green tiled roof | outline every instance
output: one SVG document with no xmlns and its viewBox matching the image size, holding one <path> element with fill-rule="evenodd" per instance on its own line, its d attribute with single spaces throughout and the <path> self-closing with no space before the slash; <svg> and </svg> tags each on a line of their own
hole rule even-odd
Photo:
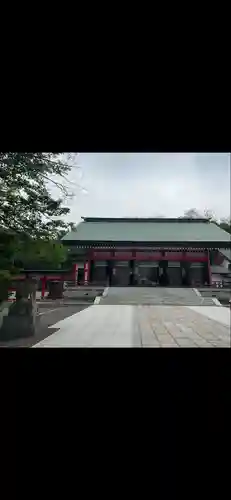
<svg viewBox="0 0 231 500">
<path fill-rule="evenodd" d="M 180 242 L 222 242 L 230 245 L 230 235 L 215 224 L 210 222 L 205 219 L 199 219 L 195 220 L 187 219 L 132 219 L 126 218 L 122 219 L 90 218 L 84 218 L 83 222 L 79 223 L 76 231 L 70 232 L 63 237 L 63 241 L 90 242 L 116 242 L 120 241 L 131 242 L 171 242 L 175 243 Z"/>
</svg>

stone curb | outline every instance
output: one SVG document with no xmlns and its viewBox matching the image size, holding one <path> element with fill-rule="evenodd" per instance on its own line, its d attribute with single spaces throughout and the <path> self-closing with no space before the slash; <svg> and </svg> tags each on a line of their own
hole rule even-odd
<svg viewBox="0 0 231 500">
<path fill-rule="evenodd" d="M 92 305 L 95 303 L 93 302 L 73 302 L 65 302 L 47 301 L 36 301 L 36 304 L 48 305 L 59 306 L 67 306 L 71 305 L 73 306 L 88 305 Z"/>
</svg>

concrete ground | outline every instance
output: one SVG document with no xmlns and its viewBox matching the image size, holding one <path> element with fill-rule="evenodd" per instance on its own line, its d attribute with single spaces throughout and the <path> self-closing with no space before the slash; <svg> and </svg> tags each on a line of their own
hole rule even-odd
<svg viewBox="0 0 231 500">
<path fill-rule="evenodd" d="M 153 306 L 141 305 L 137 306 L 129 305 L 94 305 L 57 323 L 52 328 L 58 329 L 51 335 L 39 343 L 34 347 L 210 347 L 230 347 L 230 312 L 227 308 L 219 307 L 210 308 L 218 311 L 215 320 L 198 311 L 206 309 L 202 307 L 193 308 L 186 306 Z"/>
<path fill-rule="evenodd" d="M 0 347 L 31 347 L 41 341 L 53 334 L 57 329 L 51 326 L 62 320 L 76 314 L 89 306 L 88 304 L 82 305 L 74 305 L 64 307 L 60 307 L 54 304 L 54 305 L 43 304 L 39 306 L 39 319 L 37 329 L 35 336 L 23 339 L 18 339 L 10 341 L 0 341 Z"/>
<path fill-rule="evenodd" d="M 8 342 L 0 342 L 0 347 L 118 347 L 230 347 L 230 309 L 216 305 L 211 298 L 202 298 L 195 289 L 145 288 L 116 288 L 106 289 L 102 297 L 98 297 L 99 301 L 98 305 L 91 305 L 90 303 L 80 304 L 78 298 L 71 295 L 62 304 L 54 301 L 39 303 L 39 324 L 35 337 Z"/>
</svg>

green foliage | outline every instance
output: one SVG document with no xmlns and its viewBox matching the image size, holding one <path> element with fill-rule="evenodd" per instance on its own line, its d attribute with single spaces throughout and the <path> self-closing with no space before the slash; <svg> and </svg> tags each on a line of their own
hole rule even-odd
<svg viewBox="0 0 231 500">
<path fill-rule="evenodd" d="M 1 276 L 10 273 L 10 274 L 14 271 L 15 267 L 14 260 L 15 254 L 18 248 L 18 241 L 17 236 L 9 231 L 4 230 L 0 229 L 0 266 Z"/>
<path fill-rule="evenodd" d="M 16 241 L 14 235 L 7 231 L 0 230 L 0 303 L 5 300 L 7 300 L 8 293 L 8 289 L 10 281 L 12 275 L 16 270 L 14 264 L 14 254 L 16 246 Z"/>
<path fill-rule="evenodd" d="M 71 167 L 62 161 L 59 154 L 47 153 L 0 153 L 0 195 L 1 199 L 0 214 L 0 227 L 33 236 L 46 237 L 57 237 L 58 231 L 67 225 L 59 217 L 65 215 L 69 212 L 68 208 L 62 206 L 63 198 L 69 194 L 63 180 Z M 54 199 L 51 195 L 48 189 L 48 181 L 52 182 L 60 191 L 62 197 L 58 199 Z M 53 175 L 62 177 L 60 182 L 52 177 Z"/>
<path fill-rule="evenodd" d="M 225 219 L 227 220 L 222 220 L 220 224 L 219 224 L 222 229 L 226 231 L 230 234 L 231 234 L 231 220 L 229 219 Z"/>
<path fill-rule="evenodd" d="M 59 268 L 66 259 L 66 250 L 57 240 L 68 231 L 69 224 L 65 223 L 62 218 L 70 210 L 63 205 L 65 198 L 71 194 L 65 184 L 67 174 L 71 168 L 70 164 L 65 163 L 61 154 L 51 153 L 9 153 L 0 153 L 0 197 L 1 201 L 0 208 L 0 282 L 5 285 L 13 273 L 17 273 L 22 268 L 42 267 Z M 59 191 L 60 197 L 56 198 L 50 194 L 49 187 L 52 183 Z"/>
<path fill-rule="evenodd" d="M 221 219 L 221 221 L 218 221 L 216 216 L 212 211 L 208 209 L 204 210 L 203 214 L 200 213 L 197 209 L 193 208 L 190 209 L 185 211 L 184 214 L 183 218 L 189 218 L 194 219 L 203 218 L 203 217 L 208 219 L 212 222 L 216 223 L 220 228 L 231 234 L 231 219 L 229 218 Z"/>
<path fill-rule="evenodd" d="M 60 240 L 69 232 L 78 230 L 77 229 L 77 224 L 76 224 L 72 222 L 70 222 L 66 228 L 67 229 L 61 229 L 58 233 L 58 239 Z"/>
<path fill-rule="evenodd" d="M 184 212 L 184 216 L 182 218 L 196 219 L 199 218 L 203 217 L 203 215 L 201 215 L 197 209 L 193 208 L 189 209 Z"/>
<path fill-rule="evenodd" d="M 53 240 L 35 239 L 37 240 L 27 239 L 21 243 L 21 246 L 18 250 L 15 256 L 16 263 L 21 267 L 27 269 L 56 269 L 60 268 L 62 264 L 66 261 L 67 255 L 67 248 L 60 243 Z"/>
<path fill-rule="evenodd" d="M 216 217 L 212 210 L 206 209 L 205 209 L 202 213 L 195 208 L 192 208 L 185 211 L 184 214 L 183 218 L 196 219 L 201 218 L 205 218 L 215 222 L 216 221 Z"/>
</svg>

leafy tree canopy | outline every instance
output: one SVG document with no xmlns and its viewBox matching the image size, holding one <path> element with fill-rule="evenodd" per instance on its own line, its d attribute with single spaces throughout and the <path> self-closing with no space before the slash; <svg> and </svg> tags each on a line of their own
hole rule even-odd
<svg viewBox="0 0 231 500">
<path fill-rule="evenodd" d="M 63 180 L 67 180 L 66 175 L 70 171 L 71 167 L 68 163 L 64 162 L 60 154 L 48 153 L 0 153 L 0 196 L 1 200 L 0 211 L 0 228 L 14 231 L 18 233 L 22 233 L 34 237 L 57 237 L 59 230 L 67 226 L 60 217 L 64 216 L 69 212 L 69 208 L 62 206 L 64 198 L 70 194 Z M 60 189 L 61 196 L 59 199 L 55 199 L 48 190 L 48 180 Z"/>
<path fill-rule="evenodd" d="M 60 243 L 56 241 L 52 240 L 36 239 L 28 239 L 18 245 L 17 250 L 14 255 L 14 260 L 16 268 L 31 269 L 59 269 L 64 262 L 66 261 L 67 257 L 67 248 Z"/>
<path fill-rule="evenodd" d="M 200 213 L 197 209 L 193 208 L 192 208 L 185 211 L 184 214 L 183 218 L 190 218 L 194 219 L 203 218 L 203 217 L 208 219 L 212 222 L 216 223 L 220 228 L 231 234 L 231 220 L 228 216 L 228 218 L 223 218 L 219 221 L 216 216 L 212 210 L 207 209 L 202 213 Z"/>
<path fill-rule="evenodd" d="M 63 216 L 69 213 L 69 208 L 65 207 L 64 203 L 67 197 L 72 195 L 69 189 L 71 184 L 68 180 L 67 175 L 72 167 L 77 167 L 75 155 L 65 161 L 63 154 L 51 153 L 0 153 L 0 197 L 1 201 L 0 208 L 0 279 L 7 278 L 21 267 L 33 267 L 34 265 L 57 268 L 66 260 L 66 250 L 57 240 L 68 231 L 69 223 L 64 223 Z M 53 184 L 57 189 L 60 196 L 56 198 L 50 191 L 49 186 Z"/>
<path fill-rule="evenodd" d="M 221 228 L 231 234 L 231 219 L 222 219 L 219 225 Z"/>
</svg>

